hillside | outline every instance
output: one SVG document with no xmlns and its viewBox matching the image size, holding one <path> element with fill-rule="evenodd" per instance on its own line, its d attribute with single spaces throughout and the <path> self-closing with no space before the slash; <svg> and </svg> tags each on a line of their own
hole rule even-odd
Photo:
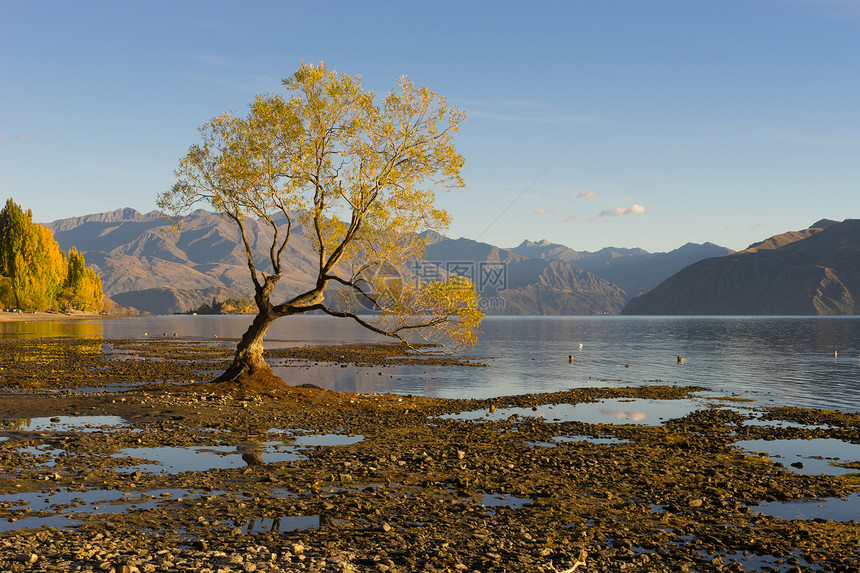
<svg viewBox="0 0 860 573">
<path fill-rule="evenodd" d="M 699 261 L 669 278 L 652 291 L 631 301 L 623 310 L 623 314 L 740 315 L 816 315 L 855 314 L 859 309 L 854 302 L 860 294 L 860 220 L 847 220 L 841 223 L 820 222 L 806 230 L 778 235 L 736 254 Z"/>
<path fill-rule="evenodd" d="M 806 229 L 798 231 L 791 231 L 776 235 L 765 240 L 751 245 L 741 252 L 748 253 L 755 252 L 761 250 L 767 250 L 779 248 L 794 242 L 808 238 L 814 234 L 837 223 L 836 221 L 822 219 Z"/>
<path fill-rule="evenodd" d="M 439 266 L 441 270 L 470 276 L 475 282 L 484 305 L 483 309 L 486 314 L 535 315 L 617 314 L 625 302 L 625 294 L 617 285 L 564 261 L 525 257 L 510 250 L 463 238 L 455 239 L 438 239 L 426 247 L 425 261 Z"/>
<path fill-rule="evenodd" d="M 688 243 L 670 252 L 653 253 L 637 248 L 624 248 L 608 247 L 595 252 L 578 252 L 561 245 L 550 243 L 546 241 L 534 242 L 525 241 L 511 251 L 524 256 L 549 260 L 558 260 L 570 262 L 578 268 L 598 276 L 616 285 L 625 292 L 625 302 L 654 288 L 664 280 L 689 265 L 705 258 L 721 256 L 731 254 L 732 250 L 710 243 L 700 244 Z"/>
<path fill-rule="evenodd" d="M 101 276 L 104 292 L 119 304 L 155 313 L 184 311 L 212 300 L 212 289 L 223 289 L 232 296 L 249 296 L 253 289 L 238 231 L 233 223 L 207 211 L 197 210 L 189 215 L 177 231 L 171 227 L 170 220 L 156 212 L 141 214 L 131 208 L 57 221 L 47 224 L 60 245 L 74 245 L 84 254 L 89 264 Z M 276 291 L 282 297 L 297 291 L 298 285 L 309 279 L 310 260 L 307 240 L 299 234 L 294 234 L 284 254 L 284 279 Z M 255 221 L 249 221 L 247 229 L 255 260 L 261 269 L 269 269 L 267 246 L 271 233 Z M 171 293 L 168 298 L 154 297 L 153 289 L 168 289 Z M 175 306 L 165 303 L 172 298 L 176 301 Z"/>
<path fill-rule="evenodd" d="M 251 296 L 253 289 L 237 229 L 232 222 L 201 209 L 190 214 L 176 231 L 168 219 L 157 212 L 142 214 L 130 208 L 116 211 L 60 220 L 47 225 L 63 249 L 74 245 L 85 255 L 88 263 L 101 275 L 104 292 L 119 304 L 152 313 L 183 312 L 215 299 Z M 467 239 L 451 239 L 431 231 L 422 235 L 428 243 L 424 261 L 416 264 L 417 280 L 454 273 L 466 275 L 476 280 L 487 314 L 617 314 L 630 297 L 629 293 L 643 292 L 694 260 L 731 251 L 714 245 L 687 245 L 669 253 L 649 253 L 641 249 L 606 248 L 594 253 L 579 252 L 559 244 L 525 242 L 513 250 Z M 286 272 L 274 296 L 286 298 L 311 280 L 314 265 L 308 240 L 295 229 L 283 257 Z M 267 270 L 269 231 L 257 222 L 248 221 L 248 235 L 258 267 Z"/>
<path fill-rule="evenodd" d="M 179 289 L 167 287 L 147 289 L 116 294 L 112 300 L 126 308 L 135 308 L 153 314 L 168 314 L 187 311 L 198 308 L 204 303 L 209 303 L 213 300 L 222 301 L 229 299 L 239 299 L 248 295 L 228 288 L 215 286 L 201 289 Z"/>
</svg>

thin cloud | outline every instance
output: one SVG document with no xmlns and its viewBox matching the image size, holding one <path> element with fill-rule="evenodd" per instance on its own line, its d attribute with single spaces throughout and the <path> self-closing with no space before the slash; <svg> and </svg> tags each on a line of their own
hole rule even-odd
<svg viewBox="0 0 860 573">
<path fill-rule="evenodd" d="M 15 141 L 28 141 L 33 136 L 29 134 L 10 136 L 8 136 L 4 133 L 0 133 L 0 141 L 4 141 L 7 139 L 11 139 Z"/>
<path fill-rule="evenodd" d="M 556 208 L 551 211 L 555 214 L 560 214 L 562 213 L 562 209 L 560 208 Z"/>
<path fill-rule="evenodd" d="M 465 99 L 460 101 L 460 104 L 464 106 L 513 108 L 524 109 L 549 109 L 550 107 L 546 102 L 533 100 L 519 99 L 503 99 L 487 100 Z"/>
<path fill-rule="evenodd" d="M 596 192 L 590 191 L 583 191 L 583 192 L 578 193 L 577 198 L 582 198 L 591 199 L 599 197 L 599 196 Z"/>
<path fill-rule="evenodd" d="M 536 208 L 534 212 L 536 214 L 540 214 L 538 215 L 544 214 L 547 212 L 545 208 Z"/>
<path fill-rule="evenodd" d="M 607 210 L 602 211 L 599 215 L 601 217 L 620 216 L 624 216 L 636 214 L 642 214 L 647 212 L 646 208 L 637 204 L 632 205 L 632 206 L 625 208 L 620 207 L 615 209 Z"/>
<path fill-rule="evenodd" d="M 197 75 L 190 75 L 190 79 L 204 84 L 213 85 L 232 91 L 246 93 L 270 93 L 281 85 L 281 79 L 271 76 L 252 75 L 242 79 L 234 79 L 226 77 Z"/>
<path fill-rule="evenodd" d="M 567 222 L 575 221 L 576 220 L 576 216 L 572 215 L 569 215 L 565 217 L 564 221 Z"/>
<path fill-rule="evenodd" d="M 222 67 L 234 67 L 233 62 L 223 57 L 210 54 L 197 54 L 190 57 L 192 59 L 198 62 L 210 65 Z"/>
<path fill-rule="evenodd" d="M 556 124 L 561 123 L 585 123 L 594 119 L 592 118 L 565 114 L 557 115 L 550 115 L 542 117 L 537 117 L 532 115 L 514 114 L 499 112 L 488 111 L 472 108 L 464 108 L 469 118 L 511 122 L 526 122 Z"/>
<path fill-rule="evenodd" d="M 768 226 L 768 223 L 766 222 L 760 222 L 762 223 L 758 223 L 751 226 L 750 229 L 754 229 L 763 228 Z"/>
<path fill-rule="evenodd" d="M 500 121 L 515 122 L 561 123 L 588 123 L 596 121 L 594 117 L 570 114 L 561 112 L 546 102 L 520 99 L 476 100 L 458 100 L 458 106 L 465 110 L 470 119 L 476 118 Z"/>
</svg>

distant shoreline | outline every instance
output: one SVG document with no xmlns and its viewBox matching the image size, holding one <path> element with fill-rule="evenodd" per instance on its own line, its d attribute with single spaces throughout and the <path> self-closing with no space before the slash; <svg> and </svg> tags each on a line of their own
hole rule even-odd
<svg viewBox="0 0 860 573">
<path fill-rule="evenodd" d="M 21 322 L 44 321 L 68 321 L 84 319 L 103 318 L 108 316 L 98 312 L 74 311 L 69 313 L 51 312 L 18 312 L 2 311 L 0 314 L 0 322 Z"/>
</svg>

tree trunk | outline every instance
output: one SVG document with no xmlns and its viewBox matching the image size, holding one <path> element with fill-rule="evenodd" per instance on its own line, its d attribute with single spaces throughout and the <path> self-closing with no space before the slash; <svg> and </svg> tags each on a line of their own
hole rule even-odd
<svg viewBox="0 0 860 573">
<path fill-rule="evenodd" d="M 214 381 L 218 382 L 235 381 L 239 382 L 250 379 L 269 380 L 277 378 L 263 358 L 263 338 L 268 328 L 278 316 L 262 309 L 257 315 L 237 346 L 236 352 L 232 363 L 224 373 Z"/>
</svg>

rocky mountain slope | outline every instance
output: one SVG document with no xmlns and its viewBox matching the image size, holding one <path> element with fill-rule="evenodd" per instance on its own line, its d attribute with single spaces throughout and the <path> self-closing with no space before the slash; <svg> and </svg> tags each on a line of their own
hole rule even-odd
<svg viewBox="0 0 860 573">
<path fill-rule="evenodd" d="M 642 249 L 608 247 L 595 252 L 578 252 L 564 246 L 543 241 L 535 243 L 525 241 L 511 251 L 521 255 L 536 258 L 567 261 L 579 268 L 614 283 L 626 293 L 625 301 L 649 291 L 665 279 L 691 264 L 705 258 L 727 255 L 735 251 L 710 243 L 700 244 L 688 243 L 670 252 L 651 253 Z"/>
<path fill-rule="evenodd" d="M 566 261 L 524 257 L 510 250 L 467 239 L 441 239 L 427 246 L 425 253 L 425 263 L 436 265 L 444 272 L 452 272 L 472 278 L 481 295 L 484 313 L 491 314 L 527 315 L 604 314 L 617 314 L 625 300 L 625 293 L 617 285 L 581 269 Z"/>
<path fill-rule="evenodd" d="M 191 213 L 176 230 L 168 219 L 157 212 L 142 214 L 130 208 L 116 211 L 60 220 L 47 224 L 63 249 L 76 246 L 100 275 L 105 293 L 120 305 L 152 313 L 182 312 L 217 299 L 248 297 L 254 292 L 238 232 L 232 222 L 203 209 Z M 652 253 L 639 249 L 608 248 L 594 253 L 578 252 L 563 245 L 525 242 L 513 250 L 467 239 L 451 239 L 430 231 L 423 235 L 428 244 L 424 261 L 416 263 L 414 281 L 454 273 L 473 277 L 483 299 L 484 310 L 489 314 L 617 314 L 633 294 L 643 292 L 694 260 L 732 251 L 713 245 L 687 245 L 669 253 Z M 294 294 L 312 278 L 313 258 L 307 239 L 295 230 L 283 257 L 284 277 L 276 292 L 276 298 Z M 267 270 L 269 231 L 251 220 L 247 231 L 258 267 Z"/>
<path fill-rule="evenodd" d="M 848 220 L 838 224 L 824 219 L 806 230 L 778 235 L 733 255 L 702 260 L 687 267 L 646 294 L 632 300 L 623 310 L 624 314 L 745 315 L 817 315 L 854 314 L 860 310 L 855 301 L 860 294 L 860 220 Z"/>
<path fill-rule="evenodd" d="M 234 297 L 249 296 L 253 289 L 238 230 L 232 222 L 204 210 L 195 211 L 186 218 L 178 229 L 172 228 L 170 220 L 156 212 L 142 214 L 132 209 L 122 209 L 117 211 L 61 220 L 49 224 L 59 245 L 75 245 L 84 255 L 87 261 L 101 276 L 104 292 L 119 304 L 155 313 L 184 311 L 211 301 L 213 296 Z M 310 278 L 310 251 L 305 237 L 295 233 L 284 254 L 284 278 L 276 291 L 281 297 L 293 293 Z M 267 262 L 267 246 L 271 236 L 267 229 L 251 220 L 247 230 L 256 263 L 263 269 L 271 269 Z"/>
</svg>

